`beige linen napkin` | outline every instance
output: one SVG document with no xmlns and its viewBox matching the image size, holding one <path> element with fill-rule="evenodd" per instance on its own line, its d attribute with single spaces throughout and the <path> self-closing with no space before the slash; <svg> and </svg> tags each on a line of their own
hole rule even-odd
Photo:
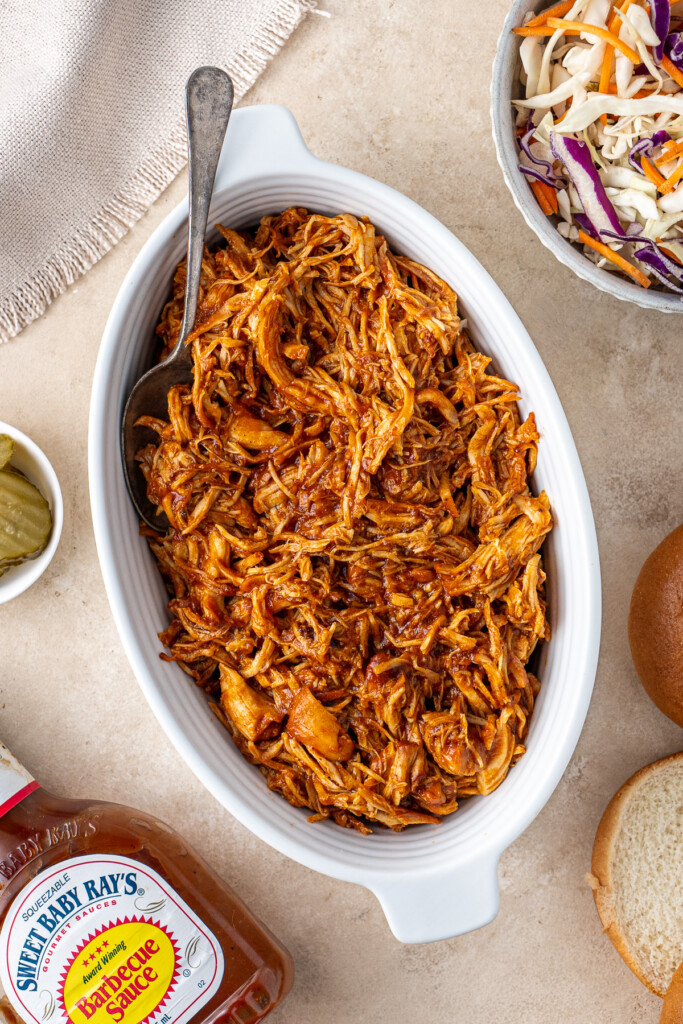
<svg viewBox="0 0 683 1024">
<path fill-rule="evenodd" d="M 44 311 L 47 305 L 116 243 L 185 164 L 184 82 L 195 67 L 210 63 L 226 69 L 234 79 L 236 99 L 242 97 L 316 0 L 0 0 L 0 325 L 0 342 L 9 339 Z"/>
</svg>

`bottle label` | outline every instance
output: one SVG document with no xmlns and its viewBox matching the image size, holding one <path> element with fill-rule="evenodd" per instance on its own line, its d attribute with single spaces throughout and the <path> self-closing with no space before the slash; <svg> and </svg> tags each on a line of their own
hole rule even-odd
<svg viewBox="0 0 683 1024">
<path fill-rule="evenodd" d="M 33 778 L 14 757 L 8 749 L 0 741 L 0 818 L 32 792 L 39 788 L 39 784 Z"/>
<path fill-rule="evenodd" d="M 46 1024 L 186 1024 L 218 990 L 224 973 L 224 958 L 216 937 L 172 887 L 154 869 L 126 857 L 115 855 L 88 855 L 65 860 L 34 877 L 14 899 L 0 931 L 0 982 L 11 1005 L 26 1022 Z"/>
</svg>

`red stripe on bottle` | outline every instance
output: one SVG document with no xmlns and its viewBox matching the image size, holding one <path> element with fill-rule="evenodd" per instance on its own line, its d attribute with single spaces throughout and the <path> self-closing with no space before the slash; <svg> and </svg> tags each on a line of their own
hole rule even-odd
<svg viewBox="0 0 683 1024">
<path fill-rule="evenodd" d="M 3 816 L 24 799 L 41 786 L 37 781 L 33 780 L 14 794 L 0 806 L 0 817 Z"/>
</svg>

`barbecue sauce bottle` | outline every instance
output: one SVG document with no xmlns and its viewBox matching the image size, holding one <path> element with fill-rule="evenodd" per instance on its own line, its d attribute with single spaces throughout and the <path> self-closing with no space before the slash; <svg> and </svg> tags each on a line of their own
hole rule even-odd
<svg viewBox="0 0 683 1024">
<path fill-rule="evenodd" d="M 233 891 L 167 826 L 143 813 L 121 805 L 58 798 L 44 791 L 0 742 L 0 981 L 6 997 L 0 1001 L 0 1020 L 36 1024 L 256 1024 L 285 997 L 293 981 L 293 964 L 287 952 L 249 912 Z"/>
</svg>

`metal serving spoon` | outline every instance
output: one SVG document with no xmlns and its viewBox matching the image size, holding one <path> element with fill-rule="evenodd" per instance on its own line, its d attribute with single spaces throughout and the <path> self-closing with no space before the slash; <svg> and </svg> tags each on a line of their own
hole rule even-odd
<svg viewBox="0 0 683 1024">
<path fill-rule="evenodd" d="M 189 177 L 188 251 L 184 314 L 179 336 L 174 348 L 164 362 L 151 368 L 136 383 L 127 401 L 121 422 L 121 450 L 126 483 L 129 494 L 141 519 L 155 530 L 164 530 L 168 524 L 167 518 L 147 498 L 145 479 L 134 457 L 144 442 L 144 428 L 134 427 L 138 418 L 145 415 L 166 419 L 168 414 L 167 397 L 169 389 L 179 383 L 192 382 L 192 348 L 184 343 L 194 325 L 199 291 L 201 268 L 209 208 L 217 165 L 233 104 L 233 84 L 226 72 L 214 67 L 200 67 L 191 74 L 186 87 L 186 106 L 188 137 Z"/>
</svg>

